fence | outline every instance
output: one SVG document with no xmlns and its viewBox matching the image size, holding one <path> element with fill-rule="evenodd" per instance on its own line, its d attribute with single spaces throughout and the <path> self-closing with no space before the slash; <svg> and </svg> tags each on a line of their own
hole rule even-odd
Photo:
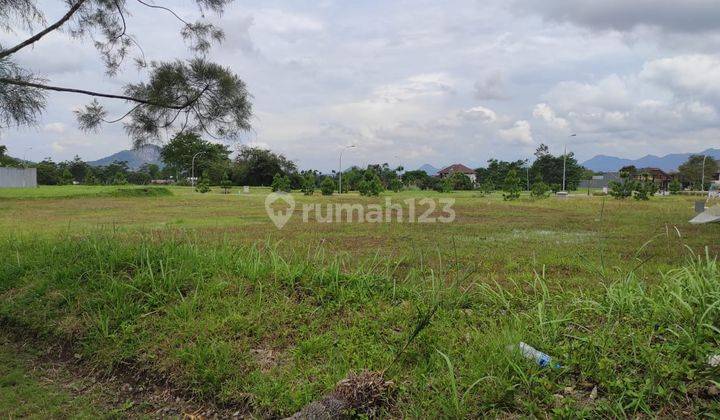
<svg viewBox="0 0 720 420">
<path fill-rule="evenodd" d="M 0 188 L 30 188 L 37 187 L 37 173 L 36 168 L 20 168 L 0 167 Z"/>
</svg>

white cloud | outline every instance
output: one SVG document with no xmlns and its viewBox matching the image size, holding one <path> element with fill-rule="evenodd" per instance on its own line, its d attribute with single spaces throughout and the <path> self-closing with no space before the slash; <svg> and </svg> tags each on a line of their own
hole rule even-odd
<svg viewBox="0 0 720 420">
<path fill-rule="evenodd" d="M 497 121 L 498 117 L 496 113 L 491 109 L 480 106 L 475 107 L 462 111 L 458 114 L 463 118 L 469 120 L 476 120 L 482 122 L 493 122 Z"/>
<path fill-rule="evenodd" d="M 558 130 L 564 130 L 568 128 L 568 121 L 565 119 L 557 116 L 555 112 L 547 103 L 541 103 L 536 105 L 533 111 L 533 115 L 535 118 L 539 118 L 543 120 L 551 127 Z"/>
<path fill-rule="evenodd" d="M 43 131 L 45 132 L 59 134 L 63 134 L 66 130 L 66 126 L 64 123 L 60 122 L 52 122 L 54 123 L 49 123 L 44 125 L 43 127 Z"/>
<path fill-rule="evenodd" d="M 640 73 L 640 77 L 661 87 L 665 87 L 680 95 L 699 96 L 711 96 L 720 99 L 720 56 L 695 54 L 693 55 L 684 55 L 654 60 L 647 62 Z"/>
<path fill-rule="evenodd" d="M 256 23 L 256 27 L 262 30 L 282 34 L 289 34 L 301 32 L 316 32 L 321 31 L 325 28 L 323 22 L 316 18 L 305 14 L 296 13 L 292 13 L 285 10 L 277 9 L 262 9 L 254 14 L 254 18 Z"/>
<path fill-rule="evenodd" d="M 510 128 L 499 130 L 499 137 L 513 144 L 519 144 L 527 146 L 534 144 L 530 122 L 523 120 L 519 120 Z"/>
</svg>

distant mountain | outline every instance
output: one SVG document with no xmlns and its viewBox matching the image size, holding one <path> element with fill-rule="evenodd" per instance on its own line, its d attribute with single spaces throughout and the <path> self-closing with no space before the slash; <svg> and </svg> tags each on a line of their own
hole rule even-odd
<svg viewBox="0 0 720 420">
<path fill-rule="evenodd" d="M 440 169 L 436 168 L 429 164 L 424 164 L 419 168 L 417 169 L 426 172 L 429 176 L 433 176 L 436 175 L 439 170 Z"/>
<path fill-rule="evenodd" d="M 124 150 L 94 161 L 88 162 L 89 166 L 106 166 L 116 161 L 126 161 L 130 169 L 135 170 L 139 169 L 144 164 L 156 164 L 162 167 L 163 165 L 160 159 L 160 147 L 155 145 L 148 145 L 136 150 Z"/>
<path fill-rule="evenodd" d="M 720 149 L 708 149 L 704 151 L 696 153 L 670 154 L 660 157 L 653 155 L 648 155 L 641 158 L 633 160 L 604 155 L 598 155 L 582 163 L 582 165 L 591 170 L 598 172 L 612 172 L 617 171 L 624 166 L 633 165 L 638 168 L 651 167 L 659 168 L 665 171 L 674 171 L 692 155 L 696 154 L 712 156 L 715 160 L 720 159 Z"/>
</svg>

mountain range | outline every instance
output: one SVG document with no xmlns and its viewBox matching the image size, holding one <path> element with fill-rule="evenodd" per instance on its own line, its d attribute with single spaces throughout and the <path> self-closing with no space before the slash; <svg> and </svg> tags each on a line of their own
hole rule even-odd
<svg viewBox="0 0 720 420">
<path fill-rule="evenodd" d="M 87 162 L 91 166 L 106 166 L 116 161 L 126 161 L 130 170 L 138 170 L 143 164 L 155 164 L 163 168 L 163 165 L 160 159 L 160 147 L 155 145 L 146 145 L 139 149 L 135 150 L 124 150 L 94 161 Z"/>
<path fill-rule="evenodd" d="M 720 149 L 710 149 L 696 153 L 686 153 L 670 154 L 663 156 L 647 155 L 638 159 L 627 159 L 604 155 L 598 155 L 582 163 L 584 167 L 597 172 L 614 172 L 625 166 L 633 165 L 638 168 L 655 167 L 669 172 L 676 171 L 680 165 L 684 163 L 692 155 L 707 155 L 717 160 L 720 159 Z"/>
</svg>

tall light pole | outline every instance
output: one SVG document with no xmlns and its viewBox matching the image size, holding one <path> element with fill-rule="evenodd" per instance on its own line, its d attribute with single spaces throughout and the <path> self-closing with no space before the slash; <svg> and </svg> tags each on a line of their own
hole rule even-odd
<svg viewBox="0 0 720 420">
<path fill-rule="evenodd" d="M 354 148 L 357 146 L 353 144 L 348 146 L 344 148 L 340 151 L 339 160 L 339 194 L 342 194 L 342 155 L 344 151 L 348 149 Z"/>
<path fill-rule="evenodd" d="M 704 188 L 705 170 L 705 163 L 707 156 L 708 155 L 704 155 L 703 159 L 702 168 L 701 188 L 701 192 L 704 192 Z"/>
<path fill-rule="evenodd" d="M 562 190 L 566 192 L 566 167 L 567 149 L 566 144 L 564 148 L 563 161 L 563 173 Z M 570 137 L 575 137 L 578 135 L 576 134 L 571 134 Z"/>
<path fill-rule="evenodd" d="M 28 151 L 32 150 L 32 146 L 28 146 L 27 148 L 26 146 L 23 156 L 23 165 L 26 169 L 27 167 L 27 155 Z"/>
<path fill-rule="evenodd" d="M 199 155 L 204 153 L 206 152 L 202 151 L 197 153 L 192 157 L 191 172 L 191 186 L 194 187 L 195 185 L 194 166 L 195 158 Z"/>
</svg>

